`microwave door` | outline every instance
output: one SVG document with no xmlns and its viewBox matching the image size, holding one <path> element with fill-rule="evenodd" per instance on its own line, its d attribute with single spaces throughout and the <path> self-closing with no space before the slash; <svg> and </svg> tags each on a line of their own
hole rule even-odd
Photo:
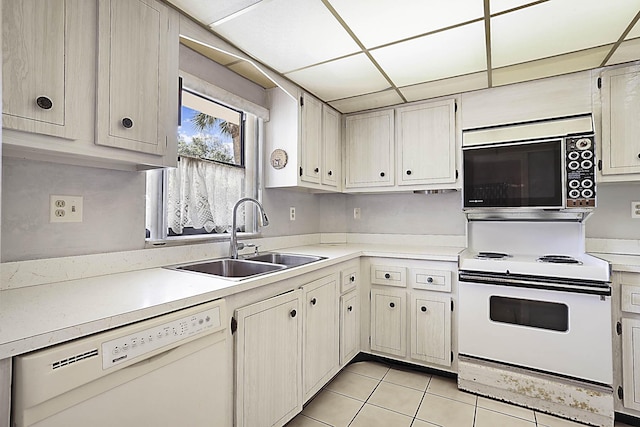
<svg viewBox="0 0 640 427">
<path fill-rule="evenodd" d="M 464 208 L 562 208 L 564 185 L 562 139 L 543 141 L 467 148 L 463 151 L 464 171 Z"/>
</svg>

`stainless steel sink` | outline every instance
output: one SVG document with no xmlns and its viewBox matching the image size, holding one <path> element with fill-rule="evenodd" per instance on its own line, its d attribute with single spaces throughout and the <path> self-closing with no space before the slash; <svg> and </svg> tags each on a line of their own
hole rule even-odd
<svg viewBox="0 0 640 427">
<path fill-rule="evenodd" d="M 208 274 L 225 278 L 236 279 L 243 279 L 279 270 L 286 268 L 287 266 L 270 263 L 250 261 L 251 260 L 225 259 L 221 259 L 205 262 L 179 266 L 173 268 L 179 270 L 184 270 Z"/>
<path fill-rule="evenodd" d="M 260 255 L 247 257 L 246 260 L 262 262 L 263 263 L 269 263 L 282 265 L 288 267 L 294 267 L 310 263 L 324 259 L 324 257 L 316 256 L 292 254 L 278 253 L 265 253 Z"/>
</svg>

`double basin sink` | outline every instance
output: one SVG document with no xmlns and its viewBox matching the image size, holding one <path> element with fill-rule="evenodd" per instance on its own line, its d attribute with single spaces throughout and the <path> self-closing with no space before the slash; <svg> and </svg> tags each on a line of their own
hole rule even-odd
<svg viewBox="0 0 640 427">
<path fill-rule="evenodd" d="M 235 259 L 227 258 L 172 267 L 173 269 L 190 271 L 207 274 L 227 279 L 238 280 L 254 277 L 259 275 L 299 266 L 318 261 L 325 258 L 318 256 L 278 253 L 265 253 L 263 254 L 250 256 L 239 259 Z"/>
</svg>

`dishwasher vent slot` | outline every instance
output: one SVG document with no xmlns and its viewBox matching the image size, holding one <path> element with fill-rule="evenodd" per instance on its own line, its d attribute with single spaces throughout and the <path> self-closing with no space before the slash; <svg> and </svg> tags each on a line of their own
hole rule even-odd
<svg viewBox="0 0 640 427">
<path fill-rule="evenodd" d="M 98 350 L 97 348 L 87 352 L 76 355 L 57 361 L 52 364 L 52 369 L 54 370 L 77 362 L 86 359 L 93 357 L 98 356 Z"/>
</svg>

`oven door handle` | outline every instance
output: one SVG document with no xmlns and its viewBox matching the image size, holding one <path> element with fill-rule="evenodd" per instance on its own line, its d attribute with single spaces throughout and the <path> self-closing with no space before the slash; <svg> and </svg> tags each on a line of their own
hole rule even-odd
<svg viewBox="0 0 640 427">
<path fill-rule="evenodd" d="M 535 281 L 519 278 L 506 278 L 500 277 L 479 275 L 459 272 L 459 282 L 486 284 L 509 287 L 515 287 L 567 292 L 592 295 L 607 296 L 611 296 L 611 287 L 606 284 L 598 286 L 590 286 L 575 284 L 540 281 Z"/>
</svg>

